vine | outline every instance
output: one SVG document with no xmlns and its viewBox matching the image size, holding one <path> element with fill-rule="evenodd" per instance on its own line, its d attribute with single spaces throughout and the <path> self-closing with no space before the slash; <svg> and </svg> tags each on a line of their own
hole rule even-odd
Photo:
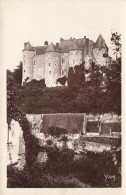
<svg viewBox="0 0 126 195">
<path fill-rule="evenodd" d="M 26 166 L 31 167 L 34 162 L 36 158 L 40 148 L 38 139 L 33 135 L 31 134 L 31 130 L 30 125 L 27 119 L 25 114 L 20 110 L 18 108 L 16 104 L 16 97 L 18 96 L 15 85 L 13 80 L 14 79 L 10 77 L 8 78 L 7 89 L 7 119 L 8 127 L 9 127 L 12 120 L 12 119 L 18 122 L 19 122 L 20 125 L 23 131 L 23 135 L 25 144 L 25 152 L 26 162 Z"/>
</svg>

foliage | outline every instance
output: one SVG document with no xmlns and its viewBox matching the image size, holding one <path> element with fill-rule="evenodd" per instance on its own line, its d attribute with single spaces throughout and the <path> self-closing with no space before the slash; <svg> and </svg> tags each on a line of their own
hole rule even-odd
<svg viewBox="0 0 126 195">
<path fill-rule="evenodd" d="M 118 34 L 118 32 L 114 32 L 114 30 L 111 34 L 111 42 L 113 46 L 113 53 L 116 57 L 116 59 L 121 57 L 121 34 Z"/>
<path fill-rule="evenodd" d="M 77 64 L 74 68 L 70 67 L 68 73 L 68 86 L 71 88 L 75 88 L 73 89 L 77 88 L 81 88 L 84 84 L 85 80 L 85 75 L 84 77 L 85 73 L 84 75 L 85 71 L 84 66 L 84 61 L 82 64 L 78 65 Z"/>
<path fill-rule="evenodd" d="M 67 133 L 67 130 L 62 128 L 51 126 L 53 127 L 48 127 L 47 131 L 46 129 L 46 134 L 56 137 L 61 137 L 59 136 L 63 135 Z"/>
<path fill-rule="evenodd" d="M 66 148 L 58 148 L 55 146 L 56 147 L 49 148 L 47 152 L 48 156 L 48 160 L 45 166 L 45 169 L 51 174 L 58 175 L 56 174 L 61 175 L 67 175 L 71 173 L 71 169 L 73 161 L 74 155 L 74 151 L 70 149 Z"/>
<path fill-rule="evenodd" d="M 115 166 L 113 159 L 113 153 L 115 156 L 115 151 L 113 152 L 96 153 L 92 152 L 82 153 L 81 155 L 75 154 L 75 152 L 66 148 L 60 149 L 56 147 L 49 147 L 47 152 L 48 156 L 48 161 L 42 165 L 38 162 L 34 162 L 30 168 L 25 167 L 22 171 L 18 170 L 12 166 L 8 166 L 8 173 L 7 171 L 8 179 L 8 187 L 16 187 L 39 188 L 46 187 L 48 188 L 53 187 L 51 188 L 64 187 L 117 187 L 121 187 L 121 176 L 119 171 L 120 167 L 120 154 L 122 153 L 117 153 L 117 163 Z M 79 157 L 75 159 L 75 155 Z"/>
<path fill-rule="evenodd" d="M 19 64 L 17 67 L 14 71 L 13 73 L 13 77 L 15 82 L 16 83 L 21 85 L 22 81 L 22 68 L 23 66 L 21 60 Z"/>
<path fill-rule="evenodd" d="M 58 78 L 57 81 L 58 82 L 62 85 L 64 86 L 67 80 L 67 77 L 65 76 L 61 78 Z"/>
<path fill-rule="evenodd" d="M 43 169 L 37 164 L 32 166 L 31 172 L 25 168 L 24 170 L 20 171 L 10 166 L 8 167 L 8 171 L 7 176 L 8 174 L 7 187 L 10 188 L 80 188 L 89 187 L 89 185 L 86 185 L 81 182 L 77 179 L 70 175 L 66 176 L 62 176 L 56 175 L 51 176 L 49 173 L 45 173 Z"/>
<path fill-rule="evenodd" d="M 24 113 L 18 108 L 16 104 L 16 100 L 18 95 L 18 93 L 16 89 L 13 77 L 9 76 L 7 82 L 7 122 L 9 127 L 12 119 L 13 119 L 19 122 L 20 125 L 23 131 L 23 135 L 25 143 L 26 157 L 26 162 L 28 166 L 31 166 L 35 160 L 38 153 L 39 147 L 40 147 L 39 144 L 38 140 L 35 136 L 31 135 L 30 126 L 30 125 Z"/>
</svg>

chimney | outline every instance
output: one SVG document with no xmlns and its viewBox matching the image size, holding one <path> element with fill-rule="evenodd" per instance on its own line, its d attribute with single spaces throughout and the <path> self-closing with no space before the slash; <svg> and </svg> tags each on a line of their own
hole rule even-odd
<svg viewBox="0 0 126 195">
<path fill-rule="evenodd" d="M 56 43 L 56 48 L 59 48 L 59 43 Z"/>
<path fill-rule="evenodd" d="M 48 46 L 48 42 L 47 39 L 44 43 L 45 46 Z"/>
<path fill-rule="evenodd" d="M 27 44 L 27 42 L 25 42 L 24 45 L 24 50 L 26 48 Z"/>
<path fill-rule="evenodd" d="M 64 41 L 63 40 L 63 38 L 60 38 L 60 42 Z"/>
<path fill-rule="evenodd" d="M 89 39 L 87 37 L 86 42 L 86 54 L 89 55 Z"/>
</svg>

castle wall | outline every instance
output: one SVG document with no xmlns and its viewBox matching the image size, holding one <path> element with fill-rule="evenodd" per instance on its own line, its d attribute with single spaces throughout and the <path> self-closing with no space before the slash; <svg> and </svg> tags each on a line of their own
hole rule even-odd
<svg viewBox="0 0 126 195">
<path fill-rule="evenodd" d="M 67 53 L 61 53 L 61 77 L 66 76 L 68 76 L 69 64 L 69 54 Z"/>
<path fill-rule="evenodd" d="M 69 53 L 69 67 L 74 67 L 76 65 L 80 65 L 82 63 L 83 59 L 83 51 L 81 50 L 70 50 Z"/>
<path fill-rule="evenodd" d="M 40 80 L 45 78 L 45 55 L 36 55 L 34 59 L 33 72 L 33 79 Z"/>
<path fill-rule="evenodd" d="M 23 74 L 22 79 L 22 83 L 25 82 L 26 78 L 30 77 L 29 78 L 27 81 L 30 82 L 33 78 L 33 60 L 35 53 L 33 50 L 29 51 L 30 50 L 26 50 L 24 51 L 23 52 L 22 60 L 23 62 L 23 72 L 22 76 Z"/>
<path fill-rule="evenodd" d="M 103 54 L 105 54 L 105 50 L 103 47 L 102 49 L 94 48 L 93 50 L 93 54 L 96 60 L 99 65 L 104 66 L 106 65 L 107 59 L 106 57 L 103 57 Z"/>
<path fill-rule="evenodd" d="M 55 87 L 57 84 L 57 79 L 60 78 L 61 74 L 60 56 L 60 53 L 58 52 L 49 52 L 45 53 L 45 83 L 47 87 Z"/>
</svg>

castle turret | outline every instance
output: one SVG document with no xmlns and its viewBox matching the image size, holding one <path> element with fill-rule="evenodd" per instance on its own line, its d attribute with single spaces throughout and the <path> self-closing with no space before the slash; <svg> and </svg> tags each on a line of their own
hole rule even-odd
<svg viewBox="0 0 126 195">
<path fill-rule="evenodd" d="M 104 39 L 103 38 L 101 34 L 100 34 L 97 39 L 94 45 L 93 54 L 94 57 L 97 63 L 98 64 L 102 66 L 105 66 L 107 62 L 108 50 L 108 48 L 106 44 Z"/>
<path fill-rule="evenodd" d="M 35 51 L 33 47 L 30 46 L 32 45 L 28 42 L 26 43 L 24 43 L 24 48 L 22 52 L 22 56 L 23 68 L 22 80 L 22 84 L 25 82 L 30 82 L 33 78 L 33 68 L 34 62 L 33 58 L 34 60 Z"/>
<path fill-rule="evenodd" d="M 60 53 L 56 48 L 52 42 L 47 48 L 45 54 L 45 83 L 47 87 L 55 87 L 57 84 L 57 79 L 60 78 L 61 67 L 59 66 L 61 66 L 60 63 Z"/>
<path fill-rule="evenodd" d="M 102 48 L 107 49 L 108 49 L 107 45 L 106 45 L 105 41 L 102 36 L 101 34 L 100 34 L 97 39 L 95 44 L 95 48 L 102 49 Z"/>
<path fill-rule="evenodd" d="M 76 41 L 77 40 L 73 40 L 71 46 L 69 50 L 69 67 L 74 67 L 76 65 L 80 65 L 82 63 L 83 59 L 83 52 L 82 48 L 79 47 Z"/>
</svg>

